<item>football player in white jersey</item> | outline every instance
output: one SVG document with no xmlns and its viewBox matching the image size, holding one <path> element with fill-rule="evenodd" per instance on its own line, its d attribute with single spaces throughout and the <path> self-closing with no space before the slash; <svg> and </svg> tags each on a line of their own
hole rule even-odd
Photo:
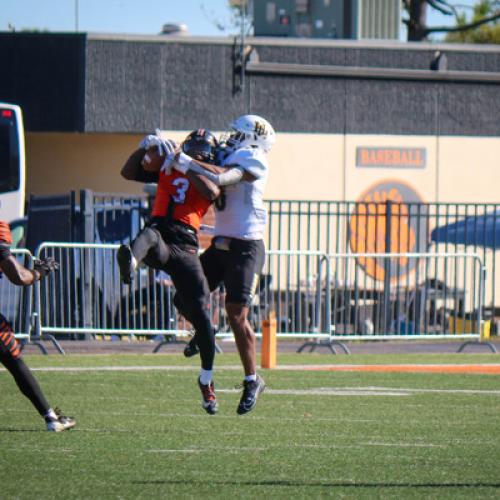
<svg viewBox="0 0 500 500">
<path fill-rule="evenodd" d="M 267 213 L 263 200 L 263 196 L 268 176 L 268 165 L 267 154 L 275 142 L 275 131 L 268 121 L 257 115 L 242 115 L 234 121 L 226 139 L 221 167 L 226 167 L 224 171 L 194 160 L 183 153 L 177 155 L 172 167 L 184 173 L 190 170 L 201 173 L 225 191 L 216 207 L 215 234 L 208 249 L 201 256 L 202 265 L 211 291 L 224 282 L 226 293 L 225 304 L 229 322 L 235 336 L 236 343 L 245 374 L 241 399 L 237 409 L 238 415 L 246 414 L 255 407 L 258 397 L 265 387 L 264 380 L 256 373 L 256 345 L 255 334 L 248 320 L 249 308 L 255 294 L 265 258 L 264 233 L 267 222 Z M 195 337 L 184 353 L 188 356 L 197 353 Z M 183 310 L 182 304 L 176 304 Z"/>
</svg>

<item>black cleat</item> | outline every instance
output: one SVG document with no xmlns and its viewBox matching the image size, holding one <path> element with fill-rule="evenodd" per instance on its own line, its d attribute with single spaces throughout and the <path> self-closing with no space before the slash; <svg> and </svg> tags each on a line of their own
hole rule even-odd
<svg viewBox="0 0 500 500">
<path fill-rule="evenodd" d="M 184 349 L 183 353 L 185 357 L 189 358 L 194 356 L 199 353 L 199 350 L 195 337 L 192 337 L 189 342 Z"/>
<path fill-rule="evenodd" d="M 251 411 L 256 406 L 257 400 L 259 396 L 264 390 L 266 386 L 264 381 L 258 374 L 256 381 L 243 381 L 243 392 L 237 410 L 238 415 L 243 415 Z"/>
<path fill-rule="evenodd" d="M 120 272 L 120 276 L 123 283 L 129 285 L 132 283 L 134 271 L 133 269 L 132 260 L 133 258 L 131 249 L 129 245 L 121 245 L 118 250 L 117 255 L 117 260 Z"/>
<path fill-rule="evenodd" d="M 200 390 L 202 394 L 202 407 L 208 414 L 213 415 L 217 413 L 218 407 L 214 390 L 214 383 L 212 382 L 208 385 L 203 385 L 198 377 L 198 383 Z"/>
</svg>

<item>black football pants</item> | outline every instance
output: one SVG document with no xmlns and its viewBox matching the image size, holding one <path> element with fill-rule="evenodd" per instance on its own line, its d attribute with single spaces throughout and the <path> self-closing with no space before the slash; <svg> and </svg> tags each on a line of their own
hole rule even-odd
<svg viewBox="0 0 500 500">
<path fill-rule="evenodd" d="M 131 244 L 132 252 L 137 261 L 143 260 L 147 265 L 155 269 L 163 270 L 169 274 L 176 289 L 176 293 L 180 296 L 182 304 L 181 312 L 192 324 L 196 332 L 200 353 L 202 368 L 208 370 L 212 370 L 215 354 L 215 340 L 214 329 L 211 323 L 209 313 L 209 304 L 210 294 L 207 283 L 198 254 L 198 248 L 191 245 L 169 243 L 157 229 L 146 227 Z"/>
<path fill-rule="evenodd" d="M 46 415 L 50 408 L 38 383 L 29 369 L 21 358 L 21 348 L 14 336 L 9 322 L 0 313 L 0 361 L 11 374 L 22 393 L 27 397 L 42 416 Z"/>
</svg>

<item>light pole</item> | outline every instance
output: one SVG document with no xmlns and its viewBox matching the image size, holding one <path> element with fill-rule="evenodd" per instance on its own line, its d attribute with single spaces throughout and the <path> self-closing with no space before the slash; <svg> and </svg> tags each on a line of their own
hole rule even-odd
<svg viewBox="0 0 500 500">
<path fill-rule="evenodd" d="M 75 0 L 75 14 L 74 12 L 75 20 L 75 32 L 78 32 L 79 30 L 79 0 Z"/>
</svg>

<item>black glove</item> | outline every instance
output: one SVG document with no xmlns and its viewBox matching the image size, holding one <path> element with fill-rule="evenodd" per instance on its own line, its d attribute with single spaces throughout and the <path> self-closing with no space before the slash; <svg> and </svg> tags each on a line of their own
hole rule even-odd
<svg viewBox="0 0 500 500">
<path fill-rule="evenodd" d="M 45 259 L 40 260 L 36 259 L 34 262 L 34 270 L 40 273 L 40 277 L 44 277 L 53 272 L 59 270 L 59 263 L 54 260 L 54 259 L 50 257 Z"/>
</svg>

